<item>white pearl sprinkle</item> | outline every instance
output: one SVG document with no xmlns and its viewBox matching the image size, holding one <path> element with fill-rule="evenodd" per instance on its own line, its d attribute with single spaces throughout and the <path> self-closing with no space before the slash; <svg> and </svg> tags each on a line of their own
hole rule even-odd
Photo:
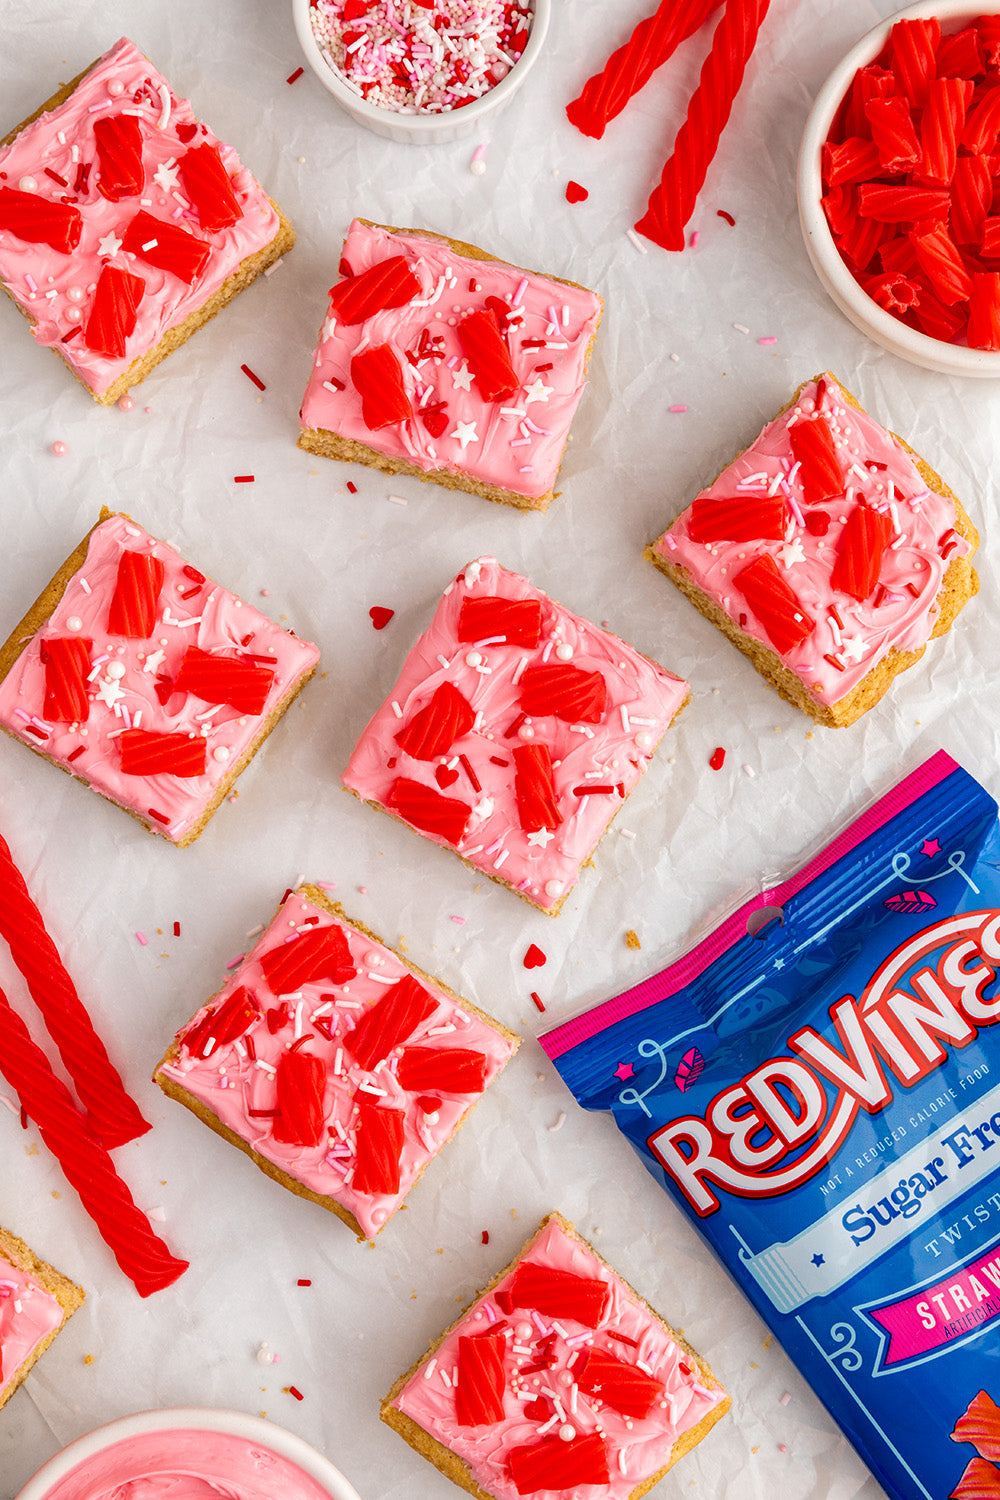
<svg viewBox="0 0 1000 1500">
<path fill-rule="evenodd" d="M 563 1423 L 558 1430 L 558 1435 L 560 1439 L 567 1442 L 571 1441 L 575 1438 L 576 1434 L 574 1427 L 569 1423 Z"/>
<path fill-rule="evenodd" d="M 550 880 L 545 883 L 544 892 L 550 898 L 555 897 L 561 894 L 563 890 L 563 883 L 557 880 Z"/>
<path fill-rule="evenodd" d="M 638 749 L 645 750 L 651 748 L 653 744 L 653 736 L 647 731 L 644 730 L 637 733 L 633 739 Z"/>
<path fill-rule="evenodd" d="M 19 189 L 24 192 L 34 192 L 38 186 L 37 180 L 32 175 L 26 175 L 19 179 L 18 185 Z"/>
<path fill-rule="evenodd" d="M 226 763 L 230 758 L 230 751 L 228 747 L 221 745 L 213 749 L 213 758 L 220 763 Z"/>
<path fill-rule="evenodd" d="M 572 645 L 566 642 L 562 642 L 556 647 L 555 654 L 557 658 L 564 661 L 569 660 L 573 657 L 574 649 Z"/>
<path fill-rule="evenodd" d="M 483 660 L 482 654 L 478 651 L 472 650 L 467 653 L 465 659 L 466 664 L 471 667 L 475 667 L 481 664 Z"/>
<path fill-rule="evenodd" d="M 82 629 L 83 623 L 81 617 L 74 615 L 68 618 L 66 622 L 67 629 L 73 632 L 77 632 Z"/>
<path fill-rule="evenodd" d="M 108 664 L 106 668 L 106 677 L 113 679 L 121 679 L 126 674 L 126 666 L 120 661 L 113 661 Z"/>
</svg>

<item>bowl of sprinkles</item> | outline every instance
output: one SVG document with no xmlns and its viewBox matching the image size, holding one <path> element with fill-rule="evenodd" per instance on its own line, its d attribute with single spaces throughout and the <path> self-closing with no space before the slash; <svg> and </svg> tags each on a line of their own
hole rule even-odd
<svg viewBox="0 0 1000 1500">
<path fill-rule="evenodd" d="M 422 144 L 451 142 L 470 135 L 487 115 L 499 111 L 522 85 L 543 47 L 552 0 L 292 0 L 296 30 L 307 59 L 322 84 L 354 119 L 374 132 L 397 141 Z"/>
<path fill-rule="evenodd" d="M 938 0 L 908 7 L 867 34 L 834 69 L 818 95 L 806 125 L 798 163 L 799 214 L 808 253 L 823 286 L 849 320 L 882 347 L 916 365 L 941 373 L 1000 379 L 1000 216 L 993 208 L 1000 162 L 1000 14 L 987 15 L 964 0 Z"/>
</svg>

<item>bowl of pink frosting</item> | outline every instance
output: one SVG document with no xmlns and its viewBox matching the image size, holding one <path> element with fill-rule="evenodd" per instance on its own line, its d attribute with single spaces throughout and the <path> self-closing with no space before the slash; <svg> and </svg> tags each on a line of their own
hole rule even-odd
<svg viewBox="0 0 1000 1500">
<path fill-rule="evenodd" d="M 453 142 L 468 136 L 505 106 L 523 84 L 542 50 L 550 18 L 551 0 L 411 0 L 404 6 L 397 0 L 293 0 L 293 16 L 300 45 L 317 78 L 346 112 L 371 131 L 399 142 L 422 144 Z"/>
<path fill-rule="evenodd" d="M 360 1500 L 354 1488 L 331 1462 L 302 1439 L 262 1419 L 237 1412 L 204 1408 L 179 1408 L 140 1413 L 116 1420 L 78 1439 L 48 1461 L 21 1490 L 14 1500 L 149 1500 L 219 1500 L 220 1492 L 233 1500 Z"/>
</svg>

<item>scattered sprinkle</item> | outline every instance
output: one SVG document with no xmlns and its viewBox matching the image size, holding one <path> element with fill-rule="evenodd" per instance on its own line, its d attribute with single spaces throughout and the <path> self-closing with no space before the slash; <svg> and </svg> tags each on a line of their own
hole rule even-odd
<svg viewBox="0 0 1000 1500">
<path fill-rule="evenodd" d="M 242 371 L 255 386 L 262 392 L 266 390 L 266 385 L 253 371 L 247 364 L 243 363 L 240 367 Z"/>
<path fill-rule="evenodd" d="M 585 201 L 589 198 L 589 191 L 580 184 L 570 179 L 566 186 L 565 193 L 567 201 L 572 204 Z"/>
<path fill-rule="evenodd" d="M 346 487 L 348 491 L 352 494 L 357 494 L 357 487 L 352 481 L 348 480 L 346 483 Z"/>
<path fill-rule="evenodd" d="M 65 455 L 67 451 L 66 444 L 59 440 L 52 442 L 50 449 L 51 453 L 55 456 L 60 457 Z"/>
<path fill-rule="evenodd" d="M 392 503 L 403 506 L 408 504 L 407 498 L 397 495 L 391 494 L 386 497 Z"/>
<path fill-rule="evenodd" d="M 489 1244 L 489 1231 L 485 1229 L 481 1233 L 481 1242 L 484 1246 Z"/>
<path fill-rule="evenodd" d="M 234 483 L 250 483 L 255 482 L 255 476 L 251 474 L 249 475 L 240 475 L 234 476 Z"/>
<path fill-rule="evenodd" d="M 302 75 L 304 70 L 302 66 L 299 66 L 292 74 L 287 77 L 286 83 L 290 85 L 295 83 Z"/>
<path fill-rule="evenodd" d="M 308 1278 L 299 1278 L 296 1283 L 298 1287 L 308 1287 L 312 1285 L 312 1280 Z"/>
<path fill-rule="evenodd" d="M 688 409 L 687 405 L 681 404 L 676 404 L 669 407 L 669 411 L 672 413 L 686 413 Z"/>
<path fill-rule="evenodd" d="M 717 747 L 712 753 L 709 759 L 709 765 L 714 770 L 720 770 L 723 766 L 725 761 L 726 753 L 724 747 Z"/>
<path fill-rule="evenodd" d="M 530 996 L 539 1012 L 544 1013 L 546 1008 L 539 996 L 536 992 L 530 992 Z"/>
<path fill-rule="evenodd" d="M 286 1393 L 292 1395 L 296 1400 L 300 1402 L 304 1400 L 304 1396 L 293 1384 L 283 1389 Z"/>
<path fill-rule="evenodd" d="M 394 616 L 394 610 L 381 606 L 372 606 L 369 610 L 369 615 L 375 630 L 380 631 L 385 628 Z"/>
<path fill-rule="evenodd" d="M 731 325 L 737 332 L 746 335 L 750 332 L 749 327 L 739 322 L 735 322 Z"/>
<path fill-rule="evenodd" d="M 762 346 L 776 344 L 778 340 L 776 336 L 766 336 L 758 338 L 758 344 Z"/>
<path fill-rule="evenodd" d="M 543 966 L 547 961 L 546 955 L 536 944 L 532 943 L 524 954 L 523 965 L 527 969 Z"/>
<path fill-rule="evenodd" d="M 700 231 L 696 230 L 691 233 L 690 240 L 690 247 L 693 251 L 697 247 L 700 237 Z"/>
<path fill-rule="evenodd" d="M 717 212 L 717 216 L 725 220 L 731 227 L 735 227 L 735 218 L 730 213 L 720 208 Z"/>
<path fill-rule="evenodd" d="M 557 1118 L 548 1128 L 549 1132 L 556 1132 L 562 1128 L 567 1118 L 565 1111 L 561 1111 Z"/>
<path fill-rule="evenodd" d="M 627 236 L 633 245 L 640 253 L 644 255 L 648 254 L 648 248 L 641 237 L 631 228 L 626 231 Z"/>
<path fill-rule="evenodd" d="M 144 946 L 148 946 L 148 941 L 144 934 L 140 931 L 136 931 L 135 936 L 140 945 Z"/>
</svg>

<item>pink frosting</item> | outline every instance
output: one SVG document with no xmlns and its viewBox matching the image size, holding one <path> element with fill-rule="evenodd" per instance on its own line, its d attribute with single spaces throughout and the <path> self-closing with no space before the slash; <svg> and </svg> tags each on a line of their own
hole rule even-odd
<svg viewBox="0 0 1000 1500">
<path fill-rule="evenodd" d="M 288 632 L 190 566 L 177 552 L 122 515 L 113 515 L 92 531 L 84 564 L 70 580 L 57 607 L 39 632 L 30 640 L 0 685 L 0 725 L 177 841 L 199 820 L 220 782 L 248 749 L 266 719 L 318 660 L 318 648 Z M 156 685 L 174 680 L 188 646 L 229 656 L 260 656 L 274 673 L 262 714 L 254 715 L 186 693 L 173 693 L 161 704 Z M 106 626 L 122 551 L 131 551 L 161 559 L 165 569 L 153 637 L 145 639 L 112 635 Z M 46 668 L 41 656 L 45 640 L 75 636 L 92 642 L 88 717 L 85 723 L 54 723 L 44 718 Z M 181 733 L 206 739 L 205 774 L 188 778 L 165 773 L 142 777 L 121 772 L 118 738 L 129 727 L 165 734 Z"/>
<path fill-rule="evenodd" d="M 725 1399 L 725 1392 L 702 1385 L 685 1352 L 612 1270 L 554 1220 L 529 1244 L 520 1259 L 576 1275 L 608 1282 L 611 1291 L 598 1326 L 592 1330 L 571 1318 L 555 1319 L 518 1306 L 505 1312 L 504 1294 L 513 1282 L 513 1272 L 468 1312 L 403 1387 L 394 1405 L 467 1463 L 476 1482 L 498 1500 L 516 1500 L 517 1492 L 508 1468 L 510 1449 L 542 1442 L 546 1437 L 567 1440 L 600 1432 L 605 1444 L 610 1484 L 575 1486 L 573 1500 L 626 1500 L 637 1484 L 668 1464 L 677 1438 L 701 1421 Z M 495 1324 L 505 1335 L 503 1422 L 466 1427 L 457 1421 L 455 1387 L 460 1337 L 484 1333 Z M 591 1346 L 641 1368 L 664 1385 L 663 1393 L 644 1418 L 627 1417 L 576 1386 L 570 1366 Z M 566 1500 L 567 1489 L 534 1491 L 535 1500 Z M 542 1371 L 521 1373 L 544 1357 L 547 1350 L 555 1361 Z M 530 1405 L 540 1398 L 542 1410 Z"/>
<path fill-rule="evenodd" d="M 260 1443 L 217 1431 L 177 1429 L 147 1433 L 121 1440 L 81 1462 L 48 1490 L 44 1500 L 222 1500 L 330 1500 L 329 1491 L 293 1462 Z"/>
<path fill-rule="evenodd" d="M 64 104 L 28 125 L 9 146 L 0 148 L 0 185 L 32 192 L 57 203 L 66 197 L 79 208 L 84 226 L 78 247 L 68 254 L 18 237 L 12 231 L 0 232 L 0 278 L 21 307 L 38 321 L 33 333 L 39 345 L 55 346 L 89 389 L 100 395 L 139 357 L 210 298 L 243 259 L 272 241 L 279 230 L 279 219 L 262 188 L 242 165 L 237 154 L 201 125 L 187 141 L 181 138 L 196 121 L 189 102 L 174 95 L 165 80 L 129 40 L 122 38 L 85 76 Z M 105 264 L 127 269 L 146 281 L 135 328 L 127 340 L 125 357 L 117 358 L 88 349 L 83 335 L 98 277 Z M 212 248 L 205 268 L 190 286 L 173 273 L 158 269 L 139 256 L 113 247 L 139 209 L 189 231 Z M 233 226 L 210 233 L 203 228 L 172 168 L 190 147 L 206 143 L 218 145 L 243 215 Z M 139 117 L 145 182 L 140 196 L 111 201 L 100 193 L 94 122 L 125 112 Z M 87 188 L 75 191 L 80 166 L 90 166 Z M 67 187 L 46 174 L 55 172 Z"/>
<path fill-rule="evenodd" d="M 36 1279 L 4 1258 L 0 1256 L 0 1392 L 4 1389 L 22 1365 L 35 1351 L 41 1342 L 59 1326 L 63 1319 L 63 1311 L 56 1297 L 44 1289 Z"/>
<path fill-rule="evenodd" d="M 491 557 L 473 562 L 448 586 L 430 625 L 408 654 L 395 689 L 362 732 L 342 780 L 364 799 L 385 806 L 398 777 L 414 780 L 468 804 L 473 810 L 458 845 L 430 832 L 424 835 L 453 848 L 478 869 L 508 882 L 544 909 L 553 909 L 573 885 L 610 819 L 642 775 L 657 744 L 687 696 L 688 686 L 615 636 L 569 612 Z M 563 662 L 603 677 L 608 698 L 600 722 L 573 724 L 551 715 L 530 719 L 520 712 L 521 679 L 527 668 Z M 414 759 L 400 748 L 395 737 L 444 682 L 455 685 L 476 713 L 475 723 L 436 763 Z M 541 601 L 541 635 L 537 647 L 526 648 L 495 638 L 475 643 L 459 643 L 458 625 L 463 599 L 483 596 Z M 554 830 L 522 831 L 515 792 L 514 746 L 544 742 L 551 754 L 557 808 L 563 821 Z M 604 789 L 580 794 L 587 786 Z"/>
<path fill-rule="evenodd" d="M 594 293 L 498 262 L 463 258 L 441 240 L 369 227 L 354 220 L 344 245 L 344 259 L 355 276 L 390 258 L 403 255 L 421 285 L 420 295 L 401 307 L 384 310 L 357 324 L 344 324 L 330 312 L 324 322 L 300 415 L 304 429 L 326 429 L 426 471 L 445 469 L 533 498 L 551 491 L 583 387 L 586 356 L 600 317 L 601 301 Z M 390 346 L 400 363 L 404 387 L 415 412 L 446 402 L 447 429 L 437 437 L 418 416 L 373 432 L 363 421 L 361 400 L 351 381 L 351 360 L 363 347 Z M 517 313 L 506 340 L 521 388 L 503 401 L 485 402 L 470 375 L 456 328 L 463 315 L 484 307 L 493 296 Z M 419 353 L 428 338 L 442 340 L 434 356 Z"/>
<path fill-rule="evenodd" d="M 317 1194 L 328 1196 L 352 1213 L 367 1237 L 374 1237 L 401 1203 L 415 1180 L 452 1134 L 478 1095 L 434 1090 L 438 1108 L 427 1108 L 431 1100 L 403 1089 L 395 1076 L 401 1046 L 368 1072 L 360 1067 L 344 1039 L 371 1005 L 412 971 L 395 953 L 297 893 L 288 896 L 273 922 L 211 1003 L 212 1007 L 243 986 L 271 1016 L 257 1021 L 244 1039 L 210 1049 L 207 1057 L 194 1057 L 183 1045 L 185 1036 L 207 1014 L 205 1006 L 179 1034 L 181 1056 L 160 1070 L 188 1090 L 252 1148 Z M 307 1147 L 274 1140 L 274 1119 L 250 1114 L 250 1110 L 274 1110 L 276 1098 L 275 1070 L 283 1054 L 305 1034 L 312 1032 L 307 1053 L 322 1060 L 325 1070 L 323 1109 L 325 1128 L 320 1145 Z M 337 925 L 347 940 L 357 974 L 341 985 L 322 977 L 280 1000 L 270 991 L 260 958 L 305 930 Z M 515 1043 L 428 980 L 419 980 L 435 1007 L 405 1040 L 405 1046 L 471 1050 L 484 1055 L 487 1086 L 515 1050 Z M 398 1193 L 362 1193 L 353 1186 L 357 1109 L 354 1097 L 368 1098 L 376 1107 L 405 1111 Z M 287 1019 L 278 1018 L 282 1000 L 287 1002 Z"/>
<path fill-rule="evenodd" d="M 690 508 L 654 543 L 656 552 L 687 571 L 699 588 L 732 618 L 744 617 L 743 632 L 775 650 L 765 630 L 732 579 L 750 560 L 765 553 L 774 558 L 779 570 L 816 626 L 802 644 L 782 656 L 784 665 L 804 680 L 819 703 L 834 704 L 851 692 L 891 650 L 918 651 L 927 643 L 937 619 L 936 600 L 951 558 L 968 555 L 971 545 L 955 532 L 955 510 L 952 501 L 928 488 L 910 455 L 892 434 L 846 400 L 836 382 L 829 376 L 805 386 L 795 406 L 767 425 L 754 443 L 697 498 L 754 498 L 776 493 L 785 495 L 790 517 L 785 539 L 704 544 L 690 540 Z M 881 566 L 879 585 L 864 602 L 831 587 L 831 574 L 848 516 L 863 502 L 892 516 L 893 536 Z M 844 496 L 806 507 L 788 429 L 817 410 L 829 419 L 847 484 Z M 810 510 L 826 512 L 831 523 L 825 535 L 814 535 L 804 522 Z"/>
</svg>

